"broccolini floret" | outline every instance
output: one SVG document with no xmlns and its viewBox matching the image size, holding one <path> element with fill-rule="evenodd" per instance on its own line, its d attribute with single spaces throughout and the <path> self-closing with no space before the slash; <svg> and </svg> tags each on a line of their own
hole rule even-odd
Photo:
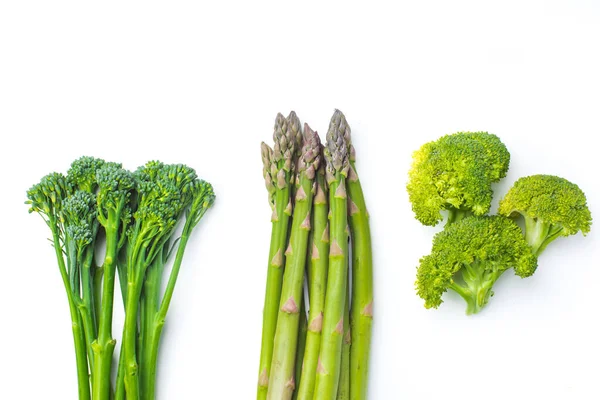
<svg viewBox="0 0 600 400">
<path fill-rule="evenodd" d="M 470 215 L 485 215 L 489 210 L 492 198 L 491 184 L 499 180 L 505 176 L 509 166 L 510 156 L 505 146 L 496 135 L 485 132 L 461 132 L 444 136 L 436 141 L 427 143 L 413 154 L 413 163 L 410 171 L 407 189 L 415 216 L 422 224 L 433 226 L 443 219 L 441 211 L 448 210 L 448 224 Z"/>
<path fill-rule="evenodd" d="M 513 218 L 521 216 L 525 219 L 525 237 L 535 254 L 539 255 L 550 243 L 559 237 L 573 235 L 580 231 L 585 235 L 590 231 L 592 220 L 591 214 L 588 208 L 585 194 L 577 185 L 563 178 L 550 175 L 534 175 L 518 179 L 500 203 L 498 213 Z"/>
<path fill-rule="evenodd" d="M 448 226 L 434 238 L 431 254 L 421 258 L 417 273 L 416 288 L 419 296 L 424 299 L 426 308 L 437 308 L 442 302 L 442 296 L 448 289 L 455 290 L 467 303 L 467 314 L 477 313 L 486 305 L 493 294 L 492 287 L 499 277 L 507 270 L 513 268 L 517 276 L 524 277 L 532 276 L 537 267 L 537 259 L 524 239 L 520 229 L 514 222 L 507 218 L 499 216 L 485 216 L 483 217 L 469 217 Z"/>
</svg>

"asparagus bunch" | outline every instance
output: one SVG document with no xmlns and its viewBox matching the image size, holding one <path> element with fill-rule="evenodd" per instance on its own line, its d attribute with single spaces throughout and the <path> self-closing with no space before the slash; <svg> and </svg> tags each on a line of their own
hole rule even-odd
<svg viewBox="0 0 600 400">
<path fill-rule="evenodd" d="M 373 283 L 370 231 L 363 193 L 357 174 L 349 127 L 343 114 L 336 109 L 329 126 L 326 147 L 320 144 L 318 134 L 305 125 L 301 148 L 293 138 L 299 123 L 294 112 L 286 120 L 279 114 L 275 123 L 274 150 L 262 143 L 263 172 L 273 213 L 273 222 L 263 320 L 263 334 L 257 398 L 273 400 L 288 399 L 319 400 L 366 399 L 368 365 L 372 312 Z M 304 289 L 308 290 L 308 315 L 304 314 Z M 353 260 L 349 260 L 349 242 L 352 243 Z M 303 288 L 305 272 L 309 278 L 307 288 Z"/>
<path fill-rule="evenodd" d="M 184 165 L 166 165 L 159 162 L 150 162 L 133 173 L 122 168 L 121 164 L 107 162 L 90 157 L 83 157 L 73 162 L 66 176 L 58 173 L 49 174 L 27 192 L 30 211 L 40 213 L 50 228 L 56 257 L 65 288 L 70 309 L 75 346 L 79 391 L 79 399 L 107 400 L 112 399 L 154 399 L 154 392 L 159 341 L 185 250 L 192 231 L 214 200 L 212 186 L 198 178 L 194 170 Z M 115 392 L 111 381 L 113 354 L 116 342 L 113 337 L 112 328 L 115 282 L 117 274 L 126 311 L 123 343 Z M 165 292 L 161 296 L 160 287 L 164 267 L 173 253 L 175 257 Z M 96 242 L 105 236 L 105 251 L 101 267 L 95 264 Z M 175 226 L 181 218 L 185 220 L 183 230 L 179 238 L 175 233 Z"/>
</svg>

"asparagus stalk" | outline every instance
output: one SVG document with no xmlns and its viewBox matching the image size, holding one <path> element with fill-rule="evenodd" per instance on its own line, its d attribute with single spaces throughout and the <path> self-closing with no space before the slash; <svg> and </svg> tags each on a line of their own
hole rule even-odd
<svg viewBox="0 0 600 400">
<path fill-rule="evenodd" d="M 321 331 L 322 327 L 329 256 L 329 238 L 328 215 L 329 209 L 327 200 L 324 163 L 321 164 L 316 177 L 316 193 L 313 200 L 312 225 L 312 240 L 310 250 L 310 264 L 308 274 L 310 308 L 308 319 L 309 323 L 306 341 L 306 347 L 303 362 L 303 367 L 298 389 L 298 400 L 312 400 L 314 395 L 316 373 L 321 343 Z"/>
<path fill-rule="evenodd" d="M 298 343 L 297 347 L 295 364 L 294 373 L 296 385 L 297 386 L 301 380 L 301 373 L 303 365 L 303 359 L 305 351 L 308 325 L 308 322 L 306 312 L 306 303 L 303 294 L 302 296 L 300 314 L 300 321 L 298 331 Z M 298 390 L 294 390 L 292 398 L 294 400 L 298 399 Z"/>
<path fill-rule="evenodd" d="M 340 378 L 338 387 L 337 400 L 350 400 L 350 361 L 351 339 L 349 309 L 349 303 L 350 287 L 349 285 L 346 294 L 344 316 L 344 336 L 342 348 L 342 354 Z"/>
<path fill-rule="evenodd" d="M 279 113 L 276 118 L 273 138 L 275 144 L 273 150 L 263 142 L 261 146 L 263 165 L 263 173 L 269 195 L 269 200 L 273 211 L 272 218 L 272 230 L 268 264 L 267 281 L 265 299 L 263 311 L 263 321 L 257 399 L 264 400 L 267 396 L 273 351 L 273 342 L 276 328 L 280 298 L 282 289 L 284 254 L 287 239 L 289 220 L 292 213 L 291 193 L 292 169 L 292 160 L 296 144 L 295 137 L 292 131 L 288 129 L 287 120 Z"/>
<path fill-rule="evenodd" d="M 327 163 L 326 170 L 326 178 L 329 186 L 331 215 L 330 220 L 330 240 L 329 265 L 320 356 L 316 375 L 315 400 L 332 400 L 336 398 L 341 368 L 341 359 L 344 328 L 344 313 L 348 274 L 347 260 L 348 256 L 347 207 L 346 180 L 349 170 L 348 147 L 350 131 L 340 111 L 336 110 L 331 120 L 327 136 L 327 144 L 324 152 Z"/>
<path fill-rule="evenodd" d="M 360 181 L 356 171 L 354 146 L 350 145 L 350 168 L 347 182 L 349 198 L 349 213 L 350 231 L 352 239 L 352 268 L 353 284 L 351 300 L 351 339 L 352 343 L 350 355 L 350 399 L 355 400 L 363 400 L 367 399 L 368 372 L 373 314 L 373 274 L 371 236 L 369 222 L 369 218 Z"/>
<path fill-rule="evenodd" d="M 286 265 L 280 301 L 280 305 L 275 336 L 269 388 L 267 399 L 272 400 L 279 400 L 290 399 L 295 388 L 294 365 L 298 341 L 299 310 L 303 295 L 303 284 L 309 233 L 311 228 L 310 223 L 310 216 L 315 189 L 314 180 L 316 172 L 320 162 L 320 141 L 317 133 L 313 131 L 305 123 L 304 130 L 304 143 L 301 156 L 298 162 L 298 173 L 294 212 L 291 230 L 289 245 L 286 251 Z"/>
</svg>

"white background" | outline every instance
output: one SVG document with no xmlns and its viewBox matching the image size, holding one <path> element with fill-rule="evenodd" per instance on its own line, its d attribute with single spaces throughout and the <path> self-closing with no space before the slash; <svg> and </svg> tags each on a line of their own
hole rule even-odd
<svg viewBox="0 0 600 400">
<path fill-rule="evenodd" d="M 70 162 L 82 154 L 118 161 L 132 169 L 150 159 L 188 163 L 215 186 L 218 200 L 194 235 L 177 286 L 163 339 L 159 371 L 159 399 L 251 399 L 255 396 L 270 223 L 270 212 L 261 174 L 259 142 L 270 141 L 275 113 L 292 110 L 324 135 L 334 107 L 344 111 L 352 128 L 360 172 L 370 211 L 374 238 L 376 302 L 369 399 L 598 399 L 600 370 L 599 241 L 598 226 L 589 235 L 557 240 L 541 257 L 538 273 L 526 280 L 507 273 L 495 286 L 496 295 L 481 315 L 465 317 L 463 300 L 449 293 L 439 311 L 425 309 L 413 289 L 417 260 L 429 251 L 434 231 L 414 221 L 404 188 L 412 151 L 425 142 L 458 130 L 485 130 L 498 134 L 513 154 L 509 176 L 495 188 L 497 201 L 520 175 L 539 173 L 559 174 L 579 184 L 587 194 L 593 215 L 600 215 L 598 136 L 600 132 L 600 5 L 591 1 L 429 1 L 359 6 L 349 3 L 310 5 L 249 2 L 166 3 L 4 2 L 0 7 L 0 94 L 2 247 L 0 397 L 8 399 L 75 399 L 76 382 L 68 308 L 52 250 L 45 240 L 49 233 L 39 217 L 26 214 L 25 190 L 48 171 L 66 171 Z M 120 340 L 121 312 L 117 314 L 114 336 Z"/>
</svg>

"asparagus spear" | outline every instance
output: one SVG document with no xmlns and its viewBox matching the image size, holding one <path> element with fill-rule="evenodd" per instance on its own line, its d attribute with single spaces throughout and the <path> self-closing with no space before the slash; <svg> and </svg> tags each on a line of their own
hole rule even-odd
<svg viewBox="0 0 600 400">
<path fill-rule="evenodd" d="M 346 294 L 344 314 L 344 337 L 342 347 L 342 354 L 340 378 L 338 387 L 337 400 L 350 400 L 350 361 L 351 339 L 349 309 L 349 305 L 350 301 L 349 297 L 350 293 L 350 286 L 349 285 Z"/>
<path fill-rule="evenodd" d="M 267 396 L 273 351 L 273 341 L 275 334 L 280 299 L 282 287 L 284 254 L 287 238 L 289 221 L 292 211 L 291 197 L 292 165 L 292 160 L 296 145 L 295 135 L 288 128 L 288 121 L 279 113 L 276 118 L 273 138 L 275 143 L 273 150 L 263 142 L 261 146 L 263 165 L 263 173 L 269 195 L 269 201 L 273 211 L 272 218 L 272 229 L 268 265 L 266 292 L 263 313 L 263 322 L 257 399 L 262 400 Z"/>
<path fill-rule="evenodd" d="M 330 241 L 329 266 L 321 347 L 316 377 L 315 400 L 332 400 L 336 398 L 341 366 L 341 357 L 344 327 L 344 302 L 347 288 L 348 270 L 347 266 L 348 248 L 346 179 L 349 170 L 348 147 L 350 131 L 340 111 L 336 110 L 331 120 L 327 136 L 327 143 L 324 153 L 327 164 L 326 171 L 326 178 L 329 186 L 331 215 L 330 220 Z"/>
<path fill-rule="evenodd" d="M 305 351 L 307 334 L 308 326 L 306 311 L 306 303 L 303 294 L 302 297 L 300 313 L 300 321 L 298 331 L 298 341 L 294 371 L 295 381 L 297 386 L 301 380 L 301 373 L 303 365 L 303 359 Z M 298 396 L 298 390 L 294 390 L 292 398 L 293 400 L 297 400 Z M 308 243 L 311 243 L 310 239 Z"/>
<path fill-rule="evenodd" d="M 315 190 L 314 180 L 316 172 L 320 162 L 320 141 L 317 133 L 312 131 L 306 123 L 304 129 L 304 143 L 301 156 L 298 161 L 298 169 L 297 186 L 295 196 L 295 205 L 290 237 L 289 246 L 286 251 L 286 265 L 280 301 L 280 307 L 277 322 L 271 368 L 271 381 L 269 385 L 267 399 L 272 400 L 291 399 L 295 387 L 294 364 L 298 340 L 299 310 L 303 295 L 303 286 L 306 256 L 311 217 L 312 201 Z"/>
<path fill-rule="evenodd" d="M 350 358 L 350 364 L 351 400 L 365 400 L 367 396 L 368 371 L 373 313 L 373 275 L 371 238 L 368 214 L 361 185 L 356 171 L 354 147 L 350 144 L 350 168 L 347 182 L 349 198 L 349 218 L 352 241 L 352 273 L 354 285 L 352 289 L 351 304 L 351 338 L 352 342 Z"/>
<path fill-rule="evenodd" d="M 310 250 L 311 257 L 308 274 L 310 307 L 308 321 L 309 321 L 302 372 L 298 389 L 298 400 L 312 400 L 314 395 L 316 372 L 321 342 L 321 334 L 325 296 L 329 255 L 329 237 L 328 216 L 327 187 L 325 183 L 325 168 L 322 162 L 316 176 L 316 193 L 313 200 L 312 225 L 312 244 Z"/>
</svg>

